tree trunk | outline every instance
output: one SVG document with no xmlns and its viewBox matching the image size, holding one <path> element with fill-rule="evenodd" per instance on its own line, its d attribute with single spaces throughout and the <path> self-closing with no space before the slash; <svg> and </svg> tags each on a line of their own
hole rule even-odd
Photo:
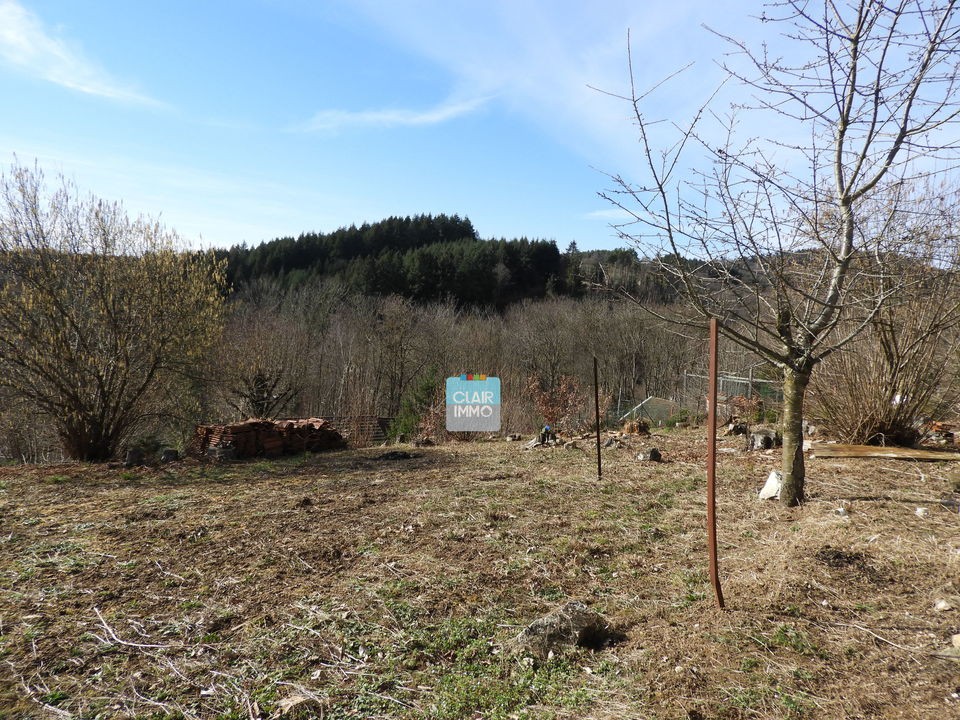
<svg viewBox="0 0 960 720">
<path fill-rule="evenodd" d="M 59 428 L 59 434 L 65 454 L 72 460 L 84 462 L 105 462 L 113 458 L 117 450 L 117 433 L 108 433 L 101 427 L 91 424 L 78 422 L 65 424 Z"/>
<path fill-rule="evenodd" d="M 802 428 L 804 399 L 810 378 L 810 370 L 800 370 L 788 368 L 784 371 L 782 431 L 783 441 L 782 472 L 783 476 L 780 497 L 781 502 L 786 506 L 791 507 L 802 503 L 804 499 L 805 468 L 803 450 L 803 432 Z"/>
</svg>

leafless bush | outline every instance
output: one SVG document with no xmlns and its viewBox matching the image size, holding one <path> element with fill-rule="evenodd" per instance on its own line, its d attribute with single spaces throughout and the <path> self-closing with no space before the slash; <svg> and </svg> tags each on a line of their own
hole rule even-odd
<svg viewBox="0 0 960 720">
<path fill-rule="evenodd" d="M 960 347 L 960 335 L 956 330 L 956 312 L 941 297 L 918 296 L 898 307 L 886 310 L 871 326 L 869 331 L 825 362 L 812 387 L 812 417 L 830 434 L 848 443 L 911 445 L 919 441 L 923 421 L 943 419 L 951 413 L 960 396 L 960 380 L 954 363 Z"/>
<path fill-rule="evenodd" d="M 428 437 L 436 441 L 442 441 L 447 439 L 449 434 L 446 429 L 446 419 L 445 396 L 442 386 L 438 386 L 432 404 L 421 416 L 417 425 L 417 432 L 420 437 Z"/>
<path fill-rule="evenodd" d="M 234 299 L 229 320 L 222 341 L 215 375 L 219 377 L 223 395 L 222 402 L 235 416 L 273 418 L 289 414 L 306 415 L 306 391 L 310 378 L 319 371 L 320 348 L 329 323 L 329 318 L 340 299 L 338 289 L 322 286 L 289 292 L 271 283 L 259 283 L 247 288 Z"/>
<path fill-rule="evenodd" d="M 542 419 L 555 430 L 570 432 L 577 428 L 586 398 L 582 392 L 580 381 L 575 376 L 561 375 L 550 385 L 539 375 L 535 374 L 528 379 L 525 390 L 532 398 Z"/>
<path fill-rule="evenodd" d="M 51 422 L 41 411 L 24 401 L 18 401 L 7 393 L 5 397 L 0 397 L 3 409 L 0 415 L 0 459 L 25 463 L 37 463 L 62 461 L 64 457 L 59 440 Z"/>
</svg>

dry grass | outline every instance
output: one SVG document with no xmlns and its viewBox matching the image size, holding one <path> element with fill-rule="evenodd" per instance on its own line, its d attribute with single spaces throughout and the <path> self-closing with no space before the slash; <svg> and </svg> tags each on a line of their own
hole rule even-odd
<svg viewBox="0 0 960 720">
<path fill-rule="evenodd" d="M 605 478 L 596 481 L 594 456 L 581 450 L 520 450 L 519 443 L 465 443 L 418 450 L 415 459 L 384 462 L 373 449 L 256 463 L 127 471 L 77 465 L 8 468 L 0 471 L 0 718 L 254 718 L 281 717 L 372 718 L 942 718 L 959 712 L 960 664 L 936 656 L 960 629 L 960 517 L 935 502 L 957 489 L 960 468 L 873 460 L 811 460 L 808 465 L 811 501 L 796 510 L 757 500 L 755 493 L 778 459 L 771 455 L 722 452 L 719 457 L 721 571 L 728 610 L 715 610 L 705 568 L 704 432 L 692 429 L 605 451 Z M 588 602 L 625 635 L 622 641 L 599 651 L 577 650 L 539 664 L 508 653 L 511 636 L 568 597 Z M 666 463 L 637 463 L 632 457 L 651 442 L 662 449 Z M 939 598 L 956 609 L 936 611 Z"/>
</svg>

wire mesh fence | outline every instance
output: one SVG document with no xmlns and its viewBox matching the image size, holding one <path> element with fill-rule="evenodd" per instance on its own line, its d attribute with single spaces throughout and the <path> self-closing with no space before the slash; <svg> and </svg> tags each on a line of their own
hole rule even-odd
<svg viewBox="0 0 960 720">
<path fill-rule="evenodd" d="M 778 419 L 783 402 L 782 381 L 756 378 L 749 375 L 745 377 L 720 373 L 717 380 L 718 404 L 721 410 L 731 416 L 748 414 L 756 416 L 748 419 L 758 421 Z M 684 373 L 681 405 L 687 412 L 699 415 L 706 413 L 706 398 L 709 380 L 709 376 L 692 373 Z"/>
</svg>

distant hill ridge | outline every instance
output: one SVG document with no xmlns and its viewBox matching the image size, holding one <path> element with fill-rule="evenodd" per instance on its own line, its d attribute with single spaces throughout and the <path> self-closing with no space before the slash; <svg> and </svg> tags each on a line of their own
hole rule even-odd
<svg viewBox="0 0 960 720">
<path fill-rule="evenodd" d="M 393 217 L 371 224 L 353 225 L 327 233 L 305 233 L 296 238 L 280 238 L 249 248 L 243 244 L 220 252 L 228 261 L 228 278 L 235 289 L 262 279 L 271 279 L 289 288 L 327 280 L 338 280 L 352 290 L 371 295 L 397 294 L 421 302 L 451 299 L 461 306 L 503 308 L 518 301 L 555 296 L 582 296 L 599 277 L 599 263 L 618 266 L 620 273 L 643 272 L 631 250 L 578 252 L 574 243 L 562 254 L 554 241 L 519 239 L 481 240 L 469 218 L 443 214 Z"/>
</svg>

